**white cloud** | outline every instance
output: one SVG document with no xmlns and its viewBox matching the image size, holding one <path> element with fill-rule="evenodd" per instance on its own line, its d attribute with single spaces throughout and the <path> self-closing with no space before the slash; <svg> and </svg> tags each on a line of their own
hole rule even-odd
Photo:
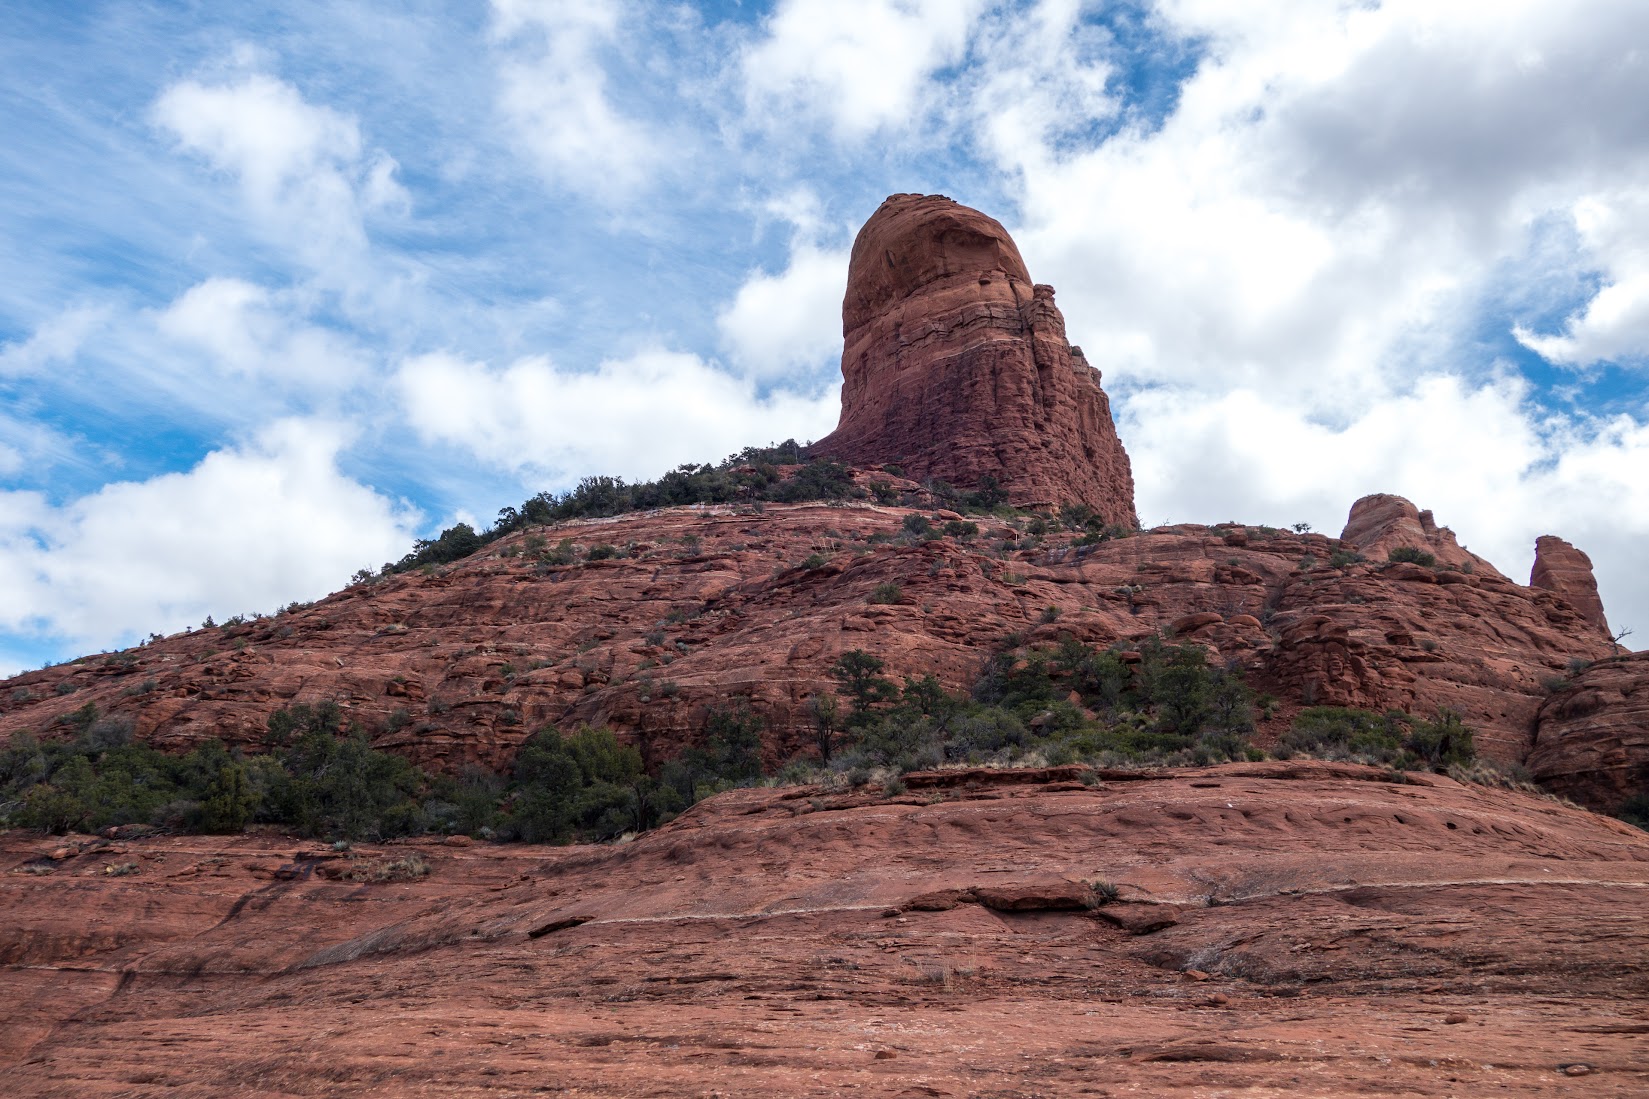
<svg viewBox="0 0 1649 1099">
<path fill-rule="evenodd" d="M 1649 364 L 1649 187 L 1640 187 L 1607 196 L 1589 196 L 1574 203 L 1572 217 L 1583 249 L 1580 263 L 1605 275 L 1605 283 L 1580 311 L 1569 320 L 1562 335 L 1542 336 L 1519 326 L 1514 333 L 1523 344 L 1549 360 L 1564 365 L 1584 366 L 1606 360 Z"/>
<path fill-rule="evenodd" d="M 494 35 L 506 49 L 500 69 L 500 107 L 546 179 L 599 200 L 617 201 L 646 184 L 663 161 L 662 139 L 643 122 L 622 112 L 609 97 L 602 52 L 617 47 L 621 30 L 626 31 L 641 18 L 641 11 L 626 0 L 494 0 Z"/>
<path fill-rule="evenodd" d="M 733 301 L 718 313 L 717 324 L 724 345 L 737 365 L 755 377 L 772 378 L 795 373 L 814 374 L 823 366 L 840 360 L 842 337 L 840 318 L 849 256 L 846 250 L 824 250 L 809 244 L 799 244 L 793 249 L 787 269 L 776 275 L 754 271 L 740 287 Z"/>
<path fill-rule="evenodd" d="M 782 0 L 762 28 L 766 33 L 746 50 L 742 63 L 748 113 L 778 128 L 797 116 L 823 118 L 843 140 L 862 138 L 880 129 L 905 129 L 930 105 L 938 90 L 927 82 L 938 69 L 961 60 L 984 0 Z"/>
<path fill-rule="evenodd" d="M 150 631 L 174 631 L 204 618 L 274 608 L 292 600 L 313 598 L 341 586 L 355 569 L 402 555 L 411 543 L 411 519 L 382 496 L 340 473 L 335 460 L 344 437 L 335 427 L 290 419 L 272 425 L 246 446 L 211 452 L 192 469 L 139 482 L 113 483 L 60 507 L 34 492 L 0 493 L 0 570 L 9 580 L 0 591 L 0 628 L 17 635 L 57 637 L 83 647 L 121 644 Z"/>
<path fill-rule="evenodd" d="M 170 132 L 182 148 L 205 158 L 214 168 L 236 176 L 250 211 L 266 235 L 293 250 L 306 263 L 321 271 L 356 263 L 367 248 L 365 219 L 375 212 L 399 213 L 411 204 L 407 192 L 394 180 L 395 161 L 380 151 L 367 156 L 356 118 L 309 102 L 292 85 L 256 71 L 229 83 L 207 84 L 189 79 L 170 86 L 154 104 L 151 115 L 158 126 Z"/>
<path fill-rule="evenodd" d="M 1279 387 L 1343 412 L 1380 396 L 1388 380 L 1411 379 L 1438 365 L 1430 352 L 1462 336 L 1499 264 L 1524 254 L 1534 221 L 1600 190 L 1636 190 L 1649 154 L 1639 103 L 1649 101 L 1649 67 L 1631 53 L 1649 32 L 1649 8 L 1598 0 L 1560 10 L 1542 4 L 1462 5 L 1403 2 L 1368 7 L 1293 5 L 1256 12 L 1249 6 L 1187 2 L 1164 5 L 1169 30 L 1203 42 L 1206 55 L 1159 130 L 1125 129 L 1099 145 L 1061 142 L 1023 124 L 984 146 L 1004 169 L 1023 175 L 1023 229 L 1016 235 L 1036 277 L 1058 284 L 1074 336 L 1113 377 L 1188 385 L 1218 375 L 1234 385 Z M 1002 78 L 983 79 L 975 91 L 980 117 L 989 118 Z M 1610 330 L 1637 329 L 1635 303 Z M 1010 53 L 999 63 L 1013 76 L 1025 66 Z"/>
<path fill-rule="evenodd" d="M 429 354 L 405 362 L 396 383 L 407 418 L 422 438 L 458 447 L 499 468 L 569 480 L 594 472 L 650 479 L 683 462 L 716 461 L 746 445 L 758 445 L 792 436 L 802 441 L 821 437 L 834 427 L 839 405 L 834 391 L 813 398 L 779 389 L 761 396 L 752 384 L 716 369 L 693 355 L 651 350 L 623 360 L 608 360 L 592 373 L 561 370 L 544 357 L 525 358 L 499 370 L 447 354 Z"/>
<path fill-rule="evenodd" d="M 361 380 L 367 369 L 343 338 L 329 330 L 302 322 L 285 295 L 277 295 L 240 279 L 218 277 L 207 280 L 189 289 L 156 317 L 156 326 L 165 337 L 204 354 L 212 370 L 264 382 L 322 392 L 342 388 Z"/>
<path fill-rule="evenodd" d="M 25 340 L 0 346 L 0 377 L 19 377 L 37 374 L 50 367 L 60 366 L 73 360 L 88 339 L 106 325 L 109 319 L 109 309 L 90 306 L 80 306 L 66 309 L 42 324 Z"/>
</svg>

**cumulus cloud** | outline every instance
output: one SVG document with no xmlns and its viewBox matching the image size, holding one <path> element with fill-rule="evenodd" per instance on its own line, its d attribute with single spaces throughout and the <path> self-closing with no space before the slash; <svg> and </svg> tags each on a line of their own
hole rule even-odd
<svg viewBox="0 0 1649 1099">
<path fill-rule="evenodd" d="M 410 546 L 412 518 L 378 493 L 342 474 L 336 460 L 345 437 L 335 426 L 290 419 L 272 425 L 247 444 L 211 452 L 191 469 L 139 482 L 114 482 L 85 497 L 57 506 L 36 492 L 0 492 L 0 570 L 9 580 L 0 591 L 0 629 L 23 637 L 54 638 L 83 648 L 124 644 L 150 631 L 170 632 L 212 616 L 271 609 L 295 599 L 311 599 L 338 587 L 359 567 L 398 557 Z"/>
<path fill-rule="evenodd" d="M 961 59 L 977 16 L 985 7 L 983 0 L 782 0 L 763 26 L 764 34 L 748 47 L 741 61 L 748 109 L 757 120 L 783 126 L 796 116 L 821 119 L 843 140 L 862 138 L 876 130 L 905 128 L 941 93 L 928 80 L 936 71 Z"/>
<path fill-rule="evenodd" d="M 1531 4 L 1496 5 L 1491 19 L 1477 6 L 1394 2 L 1377 7 L 1297 5 L 1265 15 L 1189 0 L 1161 8 L 1164 31 L 1201 44 L 1205 55 L 1160 129 L 1126 128 L 1097 145 L 1019 138 L 988 144 L 1001 165 L 1024 178 L 1021 245 L 1037 276 L 1056 283 L 1079 341 L 1135 380 L 1187 384 L 1217 374 L 1239 385 L 1278 384 L 1350 410 L 1379 392 L 1378 373 L 1410 379 L 1437 365 L 1418 352 L 1430 336 L 1454 337 L 1477 317 L 1481 293 L 1498 264 L 1523 252 L 1533 220 L 1593 192 L 1601 179 L 1633 187 L 1649 150 L 1640 104 L 1649 100 L 1649 66 L 1633 63 L 1629 51 L 1649 30 L 1642 6 L 1596 0 L 1577 9 Z"/>
<path fill-rule="evenodd" d="M 396 381 L 406 417 L 422 438 L 456 447 L 500 468 L 565 480 L 597 472 L 649 479 L 683 462 L 717 461 L 742 447 L 793 437 L 803 441 L 821 437 L 834 427 L 838 409 L 835 391 L 812 397 L 779 389 L 761 395 L 750 381 L 734 377 L 689 354 L 651 350 L 623 360 L 608 360 L 591 372 L 566 371 L 543 357 L 525 358 L 500 369 L 445 353 L 420 356 L 403 363 Z"/>
<path fill-rule="evenodd" d="M 355 264 L 367 248 L 366 217 L 376 212 L 399 212 L 409 207 L 410 197 L 394 178 L 396 163 L 386 153 L 366 149 L 355 117 L 309 102 L 291 84 L 255 71 L 223 84 L 186 80 L 170 86 L 152 106 L 152 119 L 185 149 L 238 179 L 247 205 L 268 236 L 293 249 L 306 262 L 321 272 Z"/>
<path fill-rule="evenodd" d="M 617 201 L 647 183 L 662 161 L 661 141 L 646 123 L 621 111 L 609 95 L 603 53 L 616 47 L 621 32 L 641 18 L 641 11 L 625 0 L 494 0 L 494 35 L 504 50 L 500 73 L 500 107 L 546 179 L 595 199 Z"/>
<path fill-rule="evenodd" d="M 770 378 L 799 373 L 806 375 L 840 359 L 842 338 L 840 318 L 849 256 L 846 250 L 825 250 L 806 243 L 794 247 L 787 268 L 776 275 L 757 270 L 741 285 L 732 302 L 718 312 L 717 326 L 734 363 L 753 376 Z"/>
<path fill-rule="evenodd" d="M 89 338 L 107 324 L 110 313 L 109 309 L 93 306 L 78 306 L 69 308 L 45 320 L 27 339 L 0 346 L 0 378 L 29 376 L 72 361 Z"/>
</svg>

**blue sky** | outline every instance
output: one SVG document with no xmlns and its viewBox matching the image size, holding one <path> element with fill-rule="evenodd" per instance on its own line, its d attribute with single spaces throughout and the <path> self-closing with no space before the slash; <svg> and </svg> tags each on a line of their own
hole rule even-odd
<svg viewBox="0 0 1649 1099">
<path fill-rule="evenodd" d="M 1515 579 L 1526 579 L 1536 535 L 1557 532 L 1592 554 L 1613 625 L 1649 627 L 1649 374 L 1649 10 L 1635 0 L 1489 4 L 834 0 L 686 4 L 505 0 L 485 3 L 20 3 L 0 11 L 0 673 L 333 591 L 357 568 L 401 556 L 412 539 L 601 471 L 639 478 L 776 439 L 822 437 L 838 416 L 839 308 L 851 235 L 889 192 L 944 192 L 1005 222 L 1038 279 L 1055 284 L 1073 339 L 1102 370 L 1137 474 L 1144 521 L 1307 522 L 1335 534 L 1356 497 L 1381 490 L 1409 496 Z"/>
</svg>

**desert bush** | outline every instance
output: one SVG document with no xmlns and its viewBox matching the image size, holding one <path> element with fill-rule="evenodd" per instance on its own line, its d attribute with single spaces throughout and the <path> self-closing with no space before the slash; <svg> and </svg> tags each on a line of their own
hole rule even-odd
<svg viewBox="0 0 1649 1099">
<path fill-rule="evenodd" d="M 1435 566 L 1436 562 L 1435 556 L 1428 552 L 1412 546 L 1398 546 L 1388 552 L 1388 561 L 1395 562 L 1407 562 L 1429 567 Z"/>
<path fill-rule="evenodd" d="M 869 599 L 869 603 L 890 605 L 899 603 L 903 596 L 902 586 L 895 582 L 884 582 L 878 584 L 873 590 Z"/>
<path fill-rule="evenodd" d="M 1472 733 L 1452 711 L 1442 711 L 1431 722 L 1395 709 L 1382 714 L 1357 709 L 1337 707 L 1313 707 L 1302 711 L 1278 742 L 1278 754 L 1284 758 L 1300 755 L 1387 765 L 1407 769 L 1445 770 L 1452 766 L 1467 766 L 1476 758 Z"/>
</svg>

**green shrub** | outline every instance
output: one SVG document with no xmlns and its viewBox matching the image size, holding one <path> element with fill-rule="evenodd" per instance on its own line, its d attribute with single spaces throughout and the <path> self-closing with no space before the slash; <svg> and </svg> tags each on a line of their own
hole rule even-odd
<svg viewBox="0 0 1649 1099">
<path fill-rule="evenodd" d="M 1366 710 L 1336 707 L 1314 707 L 1302 711 L 1279 740 L 1277 753 L 1285 758 L 1297 754 L 1330 759 L 1344 759 L 1411 769 L 1445 770 L 1451 765 L 1468 766 L 1475 758 L 1473 733 L 1462 724 L 1457 714 L 1444 710 L 1431 722 L 1394 709 L 1380 715 Z"/>
<path fill-rule="evenodd" d="M 1412 546 L 1398 546 L 1388 552 L 1388 561 L 1395 562 L 1407 562 L 1429 567 L 1436 566 L 1436 557 L 1431 553 Z"/>
<path fill-rule="evenodd" d="M 899 603 L 903 596 L 902 588 L 897 582 L 883 582 L 875 586 L 869 599 L 870 603 L 887 605 Z"/>
<path fill-rule="evenodd" d="M 905 516 L 902 525 L 902 530 L 905 536 L 915 541 L 928 541 L 938 538 L 939 534 L 933 527 L 930 521 L 926 516 L 919 514 L 910 514 Z"/>
</svg>

